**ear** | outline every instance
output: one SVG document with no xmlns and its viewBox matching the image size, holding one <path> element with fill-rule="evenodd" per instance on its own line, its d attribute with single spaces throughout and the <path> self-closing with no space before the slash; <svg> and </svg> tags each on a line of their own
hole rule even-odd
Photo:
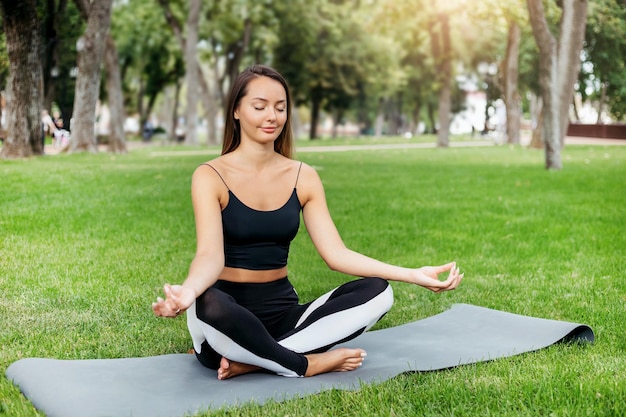
<svg viewBox="0 0 626 417">
<path fill-rule="evenodd" d="M 239 118 L 238 109 L 234 111 L 234 115 L 233 115 L 235 120 L 239 120 Z"/>
</svg>

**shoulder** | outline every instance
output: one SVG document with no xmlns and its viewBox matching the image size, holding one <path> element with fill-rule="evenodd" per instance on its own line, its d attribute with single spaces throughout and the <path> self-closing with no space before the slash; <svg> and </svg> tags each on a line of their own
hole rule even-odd
<svg viewBox="0 0 626 417">
<path fill-rule="evenodd" d="M 198 166 L 193 173 L 192 178 L 192 194 L 196 197 L 202 196 L 205 198 L 216 198 L 221 201 L 227 198 L 227 193 L 228 189 L 220 173 L 220 168 L 223 168 L 220 160 L 217 157 L 216 159 L 209 161 Z"/>
<path fill-rule="evenodd" d="M 299 177 L 298 184 L 302 184 L 304 186 L 317 185 L 315 184 L 321 183 L 321 180 L 317 170 L 313 167 L 303 162 L 296 161 L 298 166 L 299 173 Z"/>
<path fill-rule="evenodd" d="M 299 168 L 299 174 L 297 188 L 298 194 L 304 206 L 308 202 L 317 197 L 323 197 L 324 191 L 322 182 L 317 170 L 313 167 L 305 163 L 298 162 Z"/>
<path fill-rule="evenodd" d="M 224 166 L 223 157 L 219 157 L 208 161 L 203 163 L 196 167 L 192 177 L 193 180 L 205 180 L 218 179 L 218 181 L 223 174 L 220 172 L 224 170 Z"/>
</svg>

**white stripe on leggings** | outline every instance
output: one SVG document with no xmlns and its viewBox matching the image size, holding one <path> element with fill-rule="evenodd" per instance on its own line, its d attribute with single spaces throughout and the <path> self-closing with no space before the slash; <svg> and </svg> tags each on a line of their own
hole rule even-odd
<svg viewBox="0 0 626 417">
<path fill-rule="evenodd" d="M 308 352 L 337 342 L 341 340 L 362 328 L 369 329 L 390 309 L 393 303 L 393 288 L 389 286 L 383 292 L 367 302 L 358 306 L 329 315 L 318 320 L 301 331 L 279 342 L 283 346 L 295 352 Z M 313 311 L 327 300 L 333 291 L 321 297 L 308 308 L 303 317 L 310 315 Z M 300 319 L 298 324 L 304 320 Z"/>
</svg>

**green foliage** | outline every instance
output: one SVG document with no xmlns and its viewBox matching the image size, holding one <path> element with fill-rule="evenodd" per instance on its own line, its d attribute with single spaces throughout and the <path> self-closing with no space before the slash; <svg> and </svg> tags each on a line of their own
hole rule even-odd
<svg viewBox="0 0 626 417">
<path fill-rule="evenodd" d="M 175 84 L 184 74 L 183 56 L 181 50 L 164 19 L 162 9 L 151 0 L 136 0 L 119 4 L 113 8 L 112 24 L 111 31 L 116 43 L 122 74 L 122 78 L 126 109 L 129 114 L 140 113 L 146 108 L 142 105 L 145 96 L 151 103 L 169 85 Z M 143 120 L 148 116 L 141 113 Z"/>
<path fill-rule="evenodd" d="M 589 96 L 595 99 L 600 98 L 602 87 L 606 88 L 611 115 L 618 120 L 626 119 L 626 86 L 623 82 L 626 78 L 626 36 L 626 3 L 614 0 L 598 0 L 590 3 L 584 51 L 585 63 L 588 65 L 583 65 L 580 78 L 584 87 L 580 89 L 584 99 Z"/>
<path fill-rule="evenodd" d="M 274 50 L 273 65 L 283 73 L 292 87 L 296 104 L 312 103 L 312 107 L 321 108 L 333 114 L 338 119 L 348 110 L 362 105 L 361 99 L 366 93 L 366 89 L 371 91 L 373 85 L 381 85 L 389 82 L 395 61 L 391 56 L 395 49 L 392 43 L 378 35 L 374 16 L 372 16 L 373 6 L 367 5 L 357 8 L 350 2 L 334 2 L 326 0 L 312 3 L 301 0 L 290 2 L 277 2 L 276 10 L 281 34 Z"/>
<path fill-rule="evenodd" d="M 455 303 L 469 303 L 516 313 L 589 324 L 598 338 L 591 346 L 561 345 L 516 357 L 438 372 L 405 375 L 352 392 L 332 391 L 286 402 L 251 405 L 204 415 L 243 416 L 392 415 L 617 416 L 626 414 L 626 359 L 625 262 L 622 254 L 626 248 L 625 223 L 626 147 L 568 146 L 562 151 L 567 168 L 560 172 L 544 171 L 542 152 L 515 147 L 385 150 L 316 153 L 302 148 L 299 157 L 317 169 L 326 187 L 331 212 L 347 246 L 389 262 L 412 266 L 457 260 L 466 277 L 456 292 L 437 294 L 406 284 L 394 283 L 396 305 L 377 327 L 388 327 L 437 314 Z M 195 155 L 161 147 L 134 151 L 124 156 L 80 154 L 1 162 L 0 267 L 0 318 L 0 370 L 19 358 L 35 356 L 66 359 L 130 357 L 185 352 L 191 346 L 184 319 L 155 320 L 149 307 L 165 282 L 180 282 L 185 276 L 195 249 L 193 218 L 189 193 L 191 173 L 211 155 L 205 150 Z M 318 257 L 303 227 L 293 243 L 290 275 L 304 300 L 317 296 L 346 278 L 329 270 Z M 39 415 L 0 371 L 0 415 L 22 417 Z"/>
<path fill-rule="evenodd" d="M 58 108 L 61 115 L 66 121 L 66 126 L 73 113 L 75 90 L 77 55 L 76 44 L 77 40 L 84 32 L 86 22 L 81 16 L 77 7 L 72 1 L 63 2 L 59 1 L 51 1 L 40 5 L 40 13 L 42 21 L 42 53 L 44 73 L 44 87 L 47 98 L 51 99 L 53 107 Z M 46 110 L 52 111 L 52 107 Z"/>
<path fill-rule="evenodd" d="M 263 62 L 277 41 L 279 34 L 275 29 L 279 22 L 276 17 L 276 8 L 280 7 L 281 2 L 275 5 L 273 1 L 230 0 L 226 1 L 212 2 L 205 6 L 206 19 L 207 23 L 203 38 L 208 40 L 215 45 L 220 45 L 220 51 L 225 55 L 241 42 L 246 20 L 251 22 L 253 29 L 249 56 L 259 58 L 257 61 Z"/>
<path fill-rule="evenodd" d="M 276 2 L 276 16 L 278 23 L 277 29 L 280 34 L 278 41 L 274 47 L 272 64 L 287 80 L 291 89 L 292 99 L 297 106 L 308 103 L 308 88 L 310 76 L 307 70 L 307 64 L 314 51 L 313 47 L 318 29 L 318 23 L 316 17 L 309 12 L 309 3 L 305 0 L 294 0 L 289 2 Z"/>
</svg>

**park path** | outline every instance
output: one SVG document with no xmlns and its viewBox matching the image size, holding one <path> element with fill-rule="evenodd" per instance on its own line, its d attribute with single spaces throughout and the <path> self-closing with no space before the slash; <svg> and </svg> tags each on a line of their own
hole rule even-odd
<svg viewBox="0 0 626 417">
<path fill-rule="evenodd" d="M 412 143 L 390 144 L 352 145 L 306 146 L 302 147 L 296 147 L 296 153 L 335 152 L 370 150 L 416 149 L 436 148 L 436 143 Z M 156 142 L 128 142 L 127 145 L 128 150 L 147 148 L 153 148 L 149 155 L 153 157 L 178 156 L 207 155 L 216 155 L 220 153 L 220 149 L 189 150 L 160 151 L 157 149 L 165 143 Z M 614 146 L 626 146 L 626 139 L 610 139 L 596 138 L 574 137 L 569 136 L 565 140 L 565 145 L 591 145 Z M 457 142 L 450 142 L 450 148 L 475 147 L 485 147 L 500 146 L 491 139 L 481 140 Z M 59 149 L 55 149 L 50 145 L 46 145 L 45 150 L 45 155 L 53 155 L 59 153 Z M 105 145 L 101 145 L 98 150 L 105 153 L 107 149 Z M 527 145 L 525 142 L 521 145 Z"/>
<path fill-rule="evenodd" d="M 360 145 L 340 145 L 318 146 L 312 146 L 296 147 L 296 153 L 335 152 L 370 150 L 410 149 L 425 148 L 432 148 L 436 147 L 436 143 L 403 143 L 401 144 L 382 144 Z M 161 151 L 155 150 L 149 154 L 154 157 L 159 156 L 189 155 L 210 154 L 219 154 L 221 150 L 208 149 L 206 150 L 184 151 Z M 493 142 L 489 141 L 474 141 L 470 142 L 464 142 L 450 143 L 450 147 L 466 147 L 493 146 Z"/>
<path fill-rule="evenodd" d="M 370 150 L 416 149 L 436 148 L 436 143 L 412 143 L 390 144 L 352 145 L 309 146 L 300 147 L 296 147 L 296 153 L 335 152 Z M 565 145 L 592 145 L 615 146 L 626 146 L 626 140 L 618 139 L 586 138 L 582 137 L 566 137 Z M 158 151 L 156 149 L 149 154 L 153 157 L 183 155 L 217 155 L 221 151 L 212 149 L 188 151 Z M 452 148 L 475 147 L 486 147 L 499 146 L 492 140 L 482 140 L 476 141 L 450 142 L 449 146 Z M 522 145 L 527 145 L 527 143 L 522 143 Z"/>
</svg>

